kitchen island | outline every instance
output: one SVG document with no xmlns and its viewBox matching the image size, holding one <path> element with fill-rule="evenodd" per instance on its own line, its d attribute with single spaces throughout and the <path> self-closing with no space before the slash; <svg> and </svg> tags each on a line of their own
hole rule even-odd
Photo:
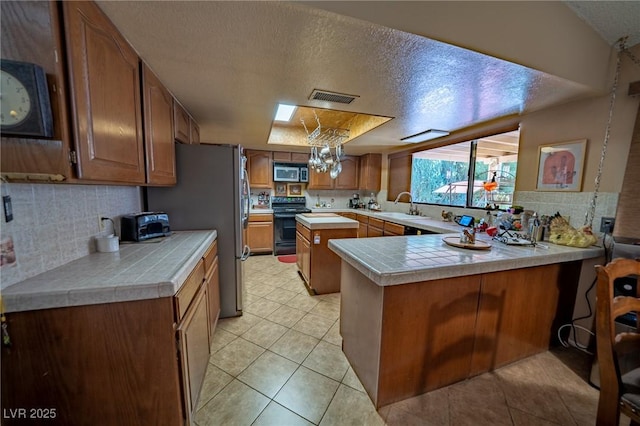
<svg viewBox="0 0 640 426">
<path fill-rule="evenodd" d="M 217 246 L 217 234 L 214 230 L 177 232 L 166 238 L 122 245 L 116 253 L 94 253 L 42 274 L 7 287 L 2 293 L 7 313 L 7 328 L 12 345 L 2 347 L 2 407 L 9 416 L 3 418 L 3 424 L 22 424 L 21 409 L 38 409 L 38 415 L 47 416 L 56 424 L 74 425 L 93 424 L 191 424 L 209 358 L 211 340 L 220 310 Z"/>
<path fill-rule="evenodd" d="M 328 246 L 329 239 L 353 238 L 357 237 L 358 221 L 347 218 L 331 213 L 304 213 L 296 215 L 296 247 L 297 265 L 306 287 L 310 294 L 322 294 L 340 292 L 340 259 Z"/>
<path fill-rule="evenodd" d="M 456 234 L 332 240 L 328 246 L 341 257 L 341 303 L 340 330 L 343 340 L 343 351 L 376 407 L 380 407 L 451 384 L 546 350 L 558 326 L 570 320 L 581 268 L 581 261 L 601 256 L 604 249 L 596 247 L 581 249 L 546 244 L 536 247 L 510 246 L 485 239 L 492 247 L 488 250 L 474 250 L 452 247 L 444 243 L 442 239 Z"/>
</svg>

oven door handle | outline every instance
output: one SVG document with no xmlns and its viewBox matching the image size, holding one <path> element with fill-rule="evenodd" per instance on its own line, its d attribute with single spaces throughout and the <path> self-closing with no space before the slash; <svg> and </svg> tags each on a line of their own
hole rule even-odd
<svg viewBox="0 0 640 426">
<path fill-rule="evenodd" d="M 291 218 L 295 218 L 296 214 L 297 213 L 275 213 L 274 215 L 274 219 Z"/>
</svg>

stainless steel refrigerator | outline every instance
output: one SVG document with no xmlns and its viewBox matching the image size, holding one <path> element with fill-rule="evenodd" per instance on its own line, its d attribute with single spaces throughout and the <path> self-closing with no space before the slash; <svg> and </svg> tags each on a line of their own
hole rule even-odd
<svg viewBox="0 0 640 426">
<path fill-rule="evenodd" d="M 162 211 L 168 213 L 171 230 L 192 230 L 217 229 L 220 286 L 221 318 L 241 315 L 243 308 L 243 283 L 244 279 L 243 262 L 249 257 L 250 248 L 245 244 L 243 230 L 247 227 L 250 204 L 250 191 L 246 169 L 246 159 L 239 145 L 190 145 L 176 144 L 176 155 L 177 183 L 174 187 L 148 187 L 146 191 L 147 209 L 151 211 Z"/>
</svg>

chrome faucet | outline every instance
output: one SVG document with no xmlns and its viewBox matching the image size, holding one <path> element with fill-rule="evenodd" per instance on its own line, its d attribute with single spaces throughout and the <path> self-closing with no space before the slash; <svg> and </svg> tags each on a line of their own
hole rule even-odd
<svg viewBox="0 0 640 426">
<path fill-rule="evenodd" d="M 405 194 L 409 196 L 410 204 L 410 209 L 408 214 L 411 215 L 419 215 L 419 212 L 416 206 L 414 205 L 413 201 L 413 197 L 411 193 L 406 191 L 398 194 L 397 198 L 395 200 L 394 204 L 398 203 L 400 197 Z"/>
</svg>

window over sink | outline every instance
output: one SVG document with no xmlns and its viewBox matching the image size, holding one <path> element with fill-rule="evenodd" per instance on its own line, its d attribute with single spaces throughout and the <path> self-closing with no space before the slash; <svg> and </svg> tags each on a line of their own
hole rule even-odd
<svg viewBox="0 0 640 426">
<path fill-rule="evenodd" d="M 411 192 L 414 197 L 414 202 L 449 206 L 505 209 L 512 204 L 518 160 L 519 130 L 497 134 L 413 153 L 412 157 Z"/>
</svg>

